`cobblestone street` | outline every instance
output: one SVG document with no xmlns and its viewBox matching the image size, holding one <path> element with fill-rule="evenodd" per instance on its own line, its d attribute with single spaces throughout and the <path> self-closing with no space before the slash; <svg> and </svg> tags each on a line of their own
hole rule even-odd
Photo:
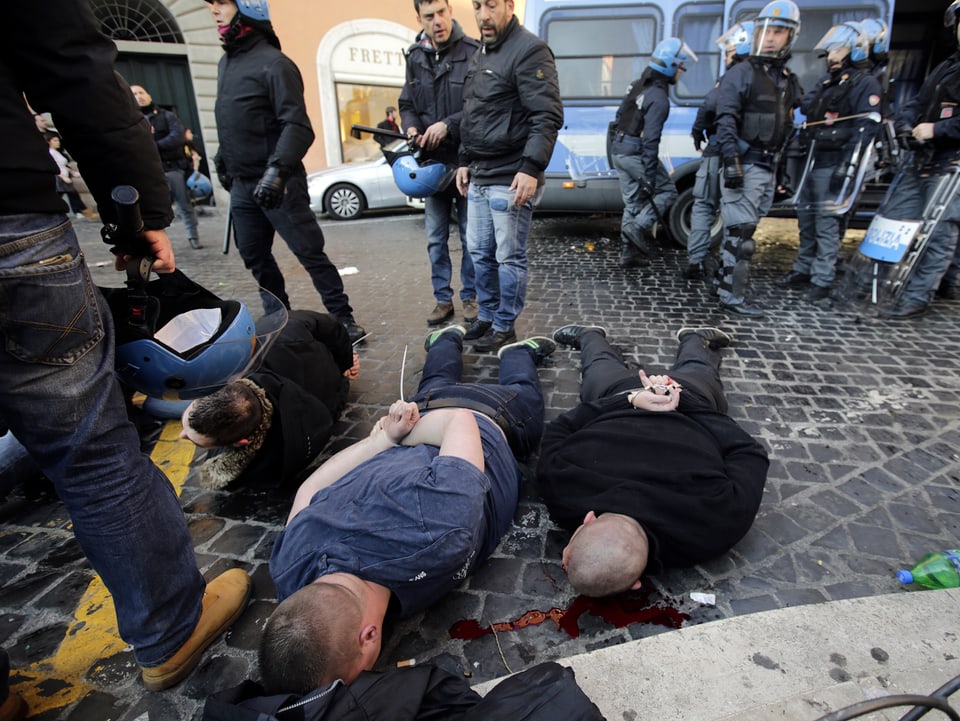
<svg viewBox="0 0 960 721">
<path fill-rule="evenodd" d="M 530 284 L 517 336 L 547 335 L 564 323 L 584 321 L 606 327 L 609 337 L 638 367 L 670 367 L 680 326 L 717 325 L 735 336 L 721 367 L 732 417 L 766 446 L 772 459 L 763 503 L 751 532 L 730 553 L 709 563 L 649 578 L 636 596 L 604 604 L 577 601 L 559 565 L 565 537 L 551 522 L 530 476 L 513 524 L 492 558 L 459 589 L 424 614 L 396 624 L 384 645 L 380 668 L 394 667 L 399 660 L 434 661 L 479 683 L 532 665 L 691 625 L 763 610 L 897 592 L 896 572 L 929 551 L 958 547 L 960 531 L 960 302 L 937 301 L 925 318 L 896 324 L 801 301 L 799 291 L 782 291 L 771 282 L 791 264 L 796 243 L 795 221 L 767 220 L 761 225 L 753 288 L 767 318 L 750 321 L 722 312 L 704 285 L 677 276 L 687 257 L 668 245 L 647 269 L 619 269 L 619 216 L 536 216 L 529 244 Z M 207 694 L 256 676 L 256 650 L 261 628 L 276 603 L 266 561 L 289 507 L 289 497 L 237 488 L 217 492 L 201 489 L 191 471 L 182 485 L 181 500 L 194 538 L 198 563 L 208 579 L 232 565 L 248 569 L 254 579 L 253 601 L 230 633 L 213 645 L 192 678 L 169 692 L 145 693 L 130 649 L 103 641 L 112 630 L 112 608 L 90 608 L 95 578 L 73 537 L 63 506 L 54 499 L 29 500 L 18 491 L 0 506 L 0 644 L 11 652 L 14 688 L 42 711 L 31 719 L 198 719 Z M 372 333 L 361 350 L 361 376 L 351 387 L 350 402 L 323 457 L 362 437 L 398 395 L 414 393 L 423 361 L 424 318 L 433 307 L 422 215 L 410 213 L 339 223 L 322 219 L 328 254 L 341 271 L 359 323 Z M 215 208 L 200 218 L 203 250 L 189 249 L 179 220 L 170 228 L 180 269 L 216 293 L 245 301 L 256 315 L 260 308 L 254 284 L 235 251 L 221 255 L 224 214 Z M 579 353 L 560 348 L 539 371 L 549 420 L 578 403 Z M 324 310 L 306 274 L 278 237 L 275 248 L 294 307 Z M 77 220 L 89 264 L 99 285 L 122 284 L 95 224 Z M 496 378 L 497 358 L 466 352 L 465 381 L 489 381 Z M 175 441 L 180 422 L 170 421 L 155 454 L 193 452 L 188 441 Z M 715 606 L 693 602 L 690 592 L 716 594 Z M 640 452 L 657 453 L 656 437 Z M 401 360 L 407 348 L 407 362 L 401 385 Z"/>
</svg>

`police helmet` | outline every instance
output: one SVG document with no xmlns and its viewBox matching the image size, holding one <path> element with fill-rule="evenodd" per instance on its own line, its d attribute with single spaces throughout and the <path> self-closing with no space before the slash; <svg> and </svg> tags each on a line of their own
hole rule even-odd
<svg viewBox="0 0 960 721">
<path fill-rule="evenodd" d="M 875 56 L 881 56 L 889 52 L 889 45 L 888 28 L 887 24 L 883 19 L 875 18 L 868 18 L 860 21 L 861 26 L 867 35 L 871 53 Z"/>
<path fill-rule="evenodd" d="M 792 0 L 773 0 L 764 7 L 756 18 L 751 56 L 780 59 L 787 57 L 800 31 L 801 25 L 799 9 Z M 767 48 L 767 36 L 772 32 L 771 28 L 788 28 L 788 39 L 782 46 L 774 48 Z"/>
<path fill-rule="evenodd" d="M 847 56 L 852 63 L 858 63 L 866 60 L 869 56 L 869 39 L 861 24 L 853 21 L 848 21 L 833 26 L 827 31 L 814 48 L 814 52 L 820 57 L 828 56 L 833 50 L 847 49 Z"/>
<path fill-rule="evenodd" d="M 258 21 L 270 21 L 269 5 L 266 0 L 232 0 L 237 6 L 239 15 L 251 20 Z M 208 4 L 212 4 L 213 0 L 205 0 Z"/>
<path fill-rule="evenodd" d="M 718 46 L 726 52 L 732 51 L 736 56 L 745 57 L 750 54 L 752 39 L 755 23 L 751 21 L 736 22 L 716 41 Z"/>
<path fill-rule="evenodd" d="M 456 167 L 433 161 L 419 162 L 413 153 L 397 154 L 392 161 L 392 173 L 397 187 L 406 195 L 413 198 L 427 198 L 445 190 L 449 185 L 456 172 Z"/>
<path fill-rule="evenodd" d="M 670 37 L 661 41 L 654 49 L 648 65 L 651 69 L 670 78 L 674 78 L 678 70 L 683 70 L 685 61 L 697 62 L 697 56 L 683 41 L 675 37 Z"/>
<path fill-rule="evenodd" d="M 186 184 L 192 198 L 198 201 L 204 201 L 212 195 L 213 189 L 212 184 L 209 178 L 198 171 L 196 171 L 187 179 Z"/>
<path fill-rule="evenodd" d="M 134 390 L 151 397 L 171 401 L 194 399 L 209 394 L 223 385 L 252 371 L 258 365 L 277 334 L 286 322 L 287 311 L 280 303 L 277 311 L 256 322 L 245 305 L 237 300 L 224 300 L 192 281 L 179 270 L 144 284 L 141 288 L 104 289 L 116 326 L 115 370 L 121 381 Z"/>
</svg>

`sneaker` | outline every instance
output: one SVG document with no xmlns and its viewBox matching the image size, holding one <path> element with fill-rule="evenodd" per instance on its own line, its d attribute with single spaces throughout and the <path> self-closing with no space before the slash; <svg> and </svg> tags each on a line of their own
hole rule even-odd
<svg viewBox="0 0 960 721">
<path fill-rule="evenodd" d="M 799 272 L 795 270 L 791 270 L 774 280 L 775 284 L 782 287 L 792 287 L 796 288 L 805 286 L 810 282 L 811 274 Z"/>
<path fill-rule="evenodd" d="M 744 300 L 734 302 L 720 302 L 721 309 L 746 317 L 753 318 L 763 318 L 765 314 L 760 308 L 749 303 Z"/>
<path fill-rule="evenodd" d="M 26 703 L 22 697 L 17 694 L 11 692 L 4 703 L 0 707 L 0 721 L 21 721 L 26 718 L 28 709 Z"/>
<path fill-rule="evenodd" d="M 478 316 L 479 308 L 476 299 L 463 300 L 463 318 L 464 322 L 469 324 L 475 322 Z"/>
<path fill-rule="evenodd" d="M 714 349 L 718 349 L 726 347 L 732 344 L 732 339 L 730 335 L 715 327 L 684 327 L 677 331 L 676 336 L 678 342 L 682 342 L 683 338 L 691 334 L 695 334 L 704 340 L 705 343 Z"/>
<path fill-rule="evenodd" d="M 539 365 L 545 358 L 553 353 L 556 349 L 557 345 L 554 341 L 546 337 L 536 336 L 521 341 L 503 345 L 497 352 L 498 359 L 502 359 L 506 350 L 513 348 L 523 348 L 531 350 L 534 354 L 534 358 L 535 364 Z"/>
<path fill-rule="evenodd" d="M 243 569 L 234 568 L 225 572 L 207 584 L 203 597 L 201 616 L 191 636 L 169 660 L 159 666 L 141 669 L 142 680 L 146 689 L 150 691 L 159 691 L 172 687 L 186 678 L 198 664 L 204 651 L 236 621 L 245 609 L 252 585 L 249 575 Z"/>
<path fill-rule="evenodd" d="M 477 339 L 483 336 L 491 329 L 492 325 L 491 321 L 478 320 L 473 321 L 467 328 L 463 339 L 468 341 Z"/>
<path fill-rule="evenodd" d="M 354 319 L 351 318 L 347 319 L 341 319 L 340 322 L 347 331 L 351 344 L 355 345 L 367 335 L 365 329 L 357 324 Z"/>
<path fill-rule="evenodd" d="M 815 303 L 828 297 L 830 293 L 830 288 L 811 284 L 804 292 L 802 295 L 802 299 L 807 302 Z"/>
<path fill-rule="evenodd" d="M 466 329 L 461 325 L 451 325 L 439 330 L 433 331 L 427 334 L 424 343 L 424 349 L 429 351 L 430 349 L 440 336 L 446 333 L 453 332 L 458 333 L 462 338 L 466 333 Z"/>
<path fill-rule="evenodd" d="M 505 345 L 512 343 L 516 340 L 517 336 L 514 330 L 506 331 L 495 331 L 491 328 L 481 337 L 476 342 L 473 347 L 476 352 L 484 353 L 496 351 Z"/>
<path fill-rule="evenodd" d="M 560 327 L 553 332 L 553 340 L 557 343 L 562 345 L 569 346 L 577 350 L 581 350 L 580 336 L 587 331 L 596 331 L 606 338 L 606 330 L 600 326 L 584 325 L 571 325 L 573 324 Z"/>
<path fill-rule="evenodd" d="M 450 302 L 442 303 L 438 302 L 427 317 L 426 321 L 429 326 L 436 326 L 450 319 L 454 314 L 454 305 Z"/>
</svg>

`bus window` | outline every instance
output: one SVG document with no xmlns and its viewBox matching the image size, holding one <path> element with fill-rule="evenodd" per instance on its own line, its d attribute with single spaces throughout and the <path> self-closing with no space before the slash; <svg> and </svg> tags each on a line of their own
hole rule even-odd
<svg viewBox="0 0 960 721">
<path fill-rule="evenodd" d="M 659 20 L 653 11 L 641 14 L 631 8 L 631 14 L 597 18 L 597 10 L 590 10 L 590 17 L 573 17 L 559 13 L 550 16 L 545 22 L 544 38 L 555 55 L 561 94 L 564 99 L 620 99 L 631 81 L 638 77 L 644 68 L 657 41 L 656 32 Z"/>
<path fill-rule="evenodd" d="M 671 99 L 679 105 L 698 104 L 715 83 L 719 75 L 721 52 L 715 41 L 723 33 L 722 20 L 722 5 L 694 3 L 681 6 L 675 16 L 675 35 L 683 40 L 698 56 L 697 63 L 686 63 L 686 72 L 682 73 L 676 85 L 671 88 Z"/>
</svg>

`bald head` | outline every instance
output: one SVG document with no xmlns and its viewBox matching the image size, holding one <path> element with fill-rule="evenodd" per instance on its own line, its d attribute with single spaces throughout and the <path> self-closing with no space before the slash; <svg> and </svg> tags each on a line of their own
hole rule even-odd
<svg viewBox="0 0 960 721">
<path fill-rule="evenodd" d="M 649 546 L 646 534 L 638 522 L 631 518 L 620 514 L 605 513 L 595 517 L 591 512 L 574 534 L 563 553 L 564 566 L 571 584 L 577 592 L 588 596 L 599 597 L 610 595 L 639 587 L 639 579 L 646 567 L 649 554 Z"/>
</svg>

